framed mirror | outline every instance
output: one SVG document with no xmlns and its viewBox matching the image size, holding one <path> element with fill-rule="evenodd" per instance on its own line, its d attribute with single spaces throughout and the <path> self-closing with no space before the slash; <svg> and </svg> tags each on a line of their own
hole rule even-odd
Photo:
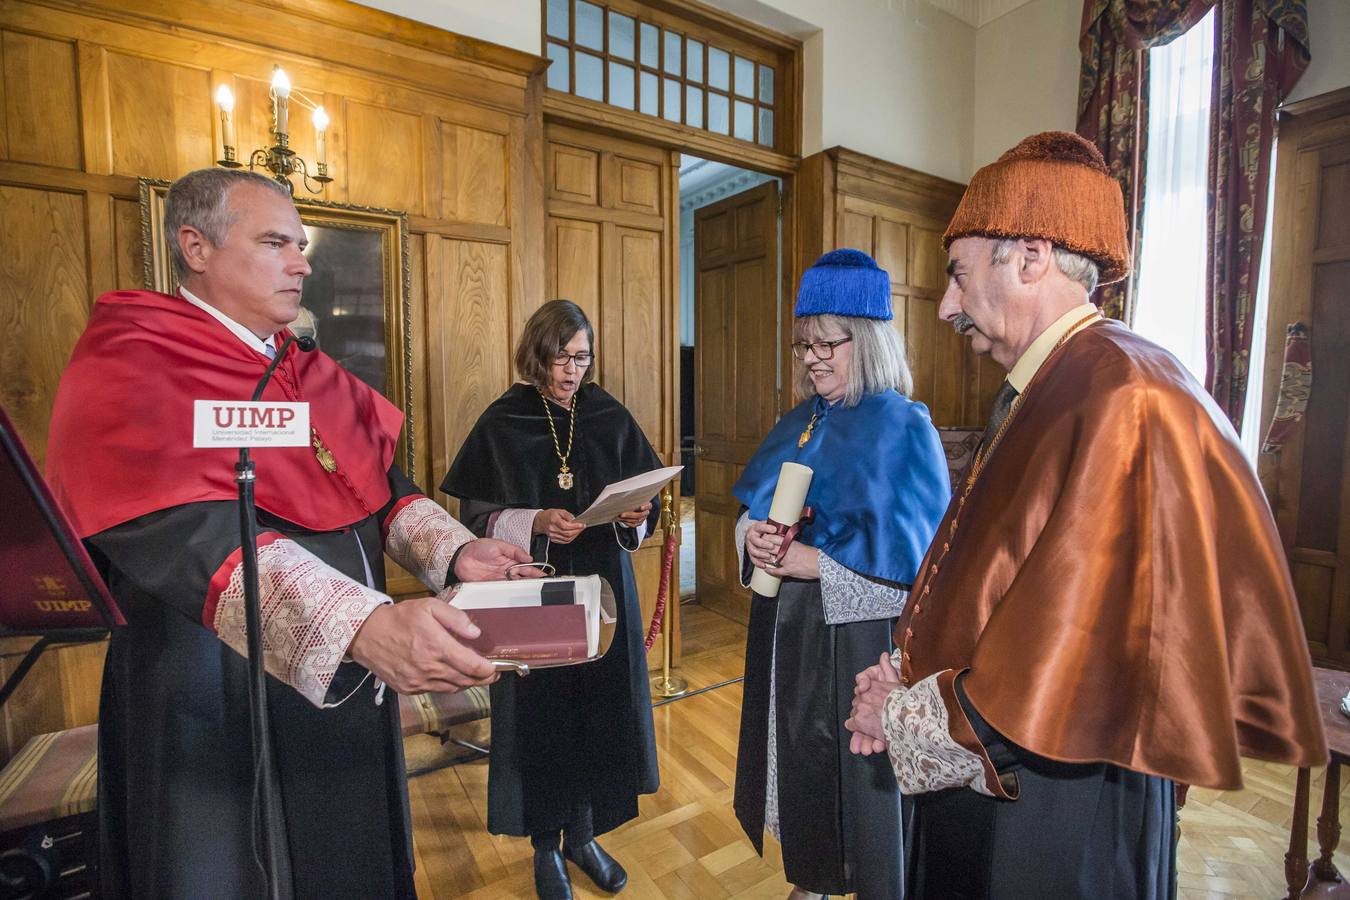
<svg viewBox="0 0 1350 900">
<path fill-rule="evenodd" d="M 309 242 L 305 252 L 313 271 L 303 283 L 301 315 L 292 329 L 313 335 L 320 348 L 355 376 L 377 390 L 403 411 L 406 418 L 396 457 L 409 478 L 415 480 L 414 422 L 411 398 L 412 356 L 410 343 L 411 295 L 407 213 L 299 198 L 294 201 Z M 170 181 L 140 179 L 140 205 L 145 288 L 171 294 L 178 290 L 178 281 L 169 256 L 169 236 L 164 231 L 165 200 Z"/>
</svg>

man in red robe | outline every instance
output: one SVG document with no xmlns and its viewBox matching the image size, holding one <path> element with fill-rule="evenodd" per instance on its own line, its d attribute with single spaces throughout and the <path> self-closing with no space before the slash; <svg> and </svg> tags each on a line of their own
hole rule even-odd
<svg viewBox="0 0 1350 900">
<path fill-rule="evenodd" d="M 312 446 L 255 449 L 261 629 L 280 808 L 284 823 L 279 880 L 284 897 L 412 897 L 413 864 L 398 706 L 386 685 L 399 692 L 450 691 L 493 680 L 493 666 L 459 642 L 478 633 L 464 615 L 435 596 L 393 604 L 383 591 L 385 551 L 438 594 L 452 580 L 503 577 L 506 566 L 530 556 L 503 542 L 477 539 L 411 483 L 392 461 L 403 416 L 392 404 L 323 354 L 284 346 L 308 269 L 305 232 L 285 187 L 258 175 L 212 168 L 191 173 L 170 187 L 165 220 L 182 289 L 178 297 L 137 290 L 100 296 L 59 386 L 50 432 L 48 474 L 55 495 L 75 523 L 126 614 L 127 626 L 112 633 L 106 661 L 100 710 L 99 806 L 103 894 L 112 897 L 258 897 L 266 893 L 254 843 L 254 767 L 250 729 L 239 514 L 232 449 L 193 447 L 193 401 L 249 398 L 272 357 L 284 353 L 262 400 L 309 402 Z"/>
<path fill-rule="evenodd" d="M 859 675 L 850 725 L 855 753 L 888 752 L 902 791 L 915 800 L 908 888 L 910 898 L 1168 898 L 1175 890 L 1175 784 L 1234 789 L 1241 785 L 1240 754 L 1301 766 L 1320 765 L 1327 758 L 1303 630 L 1281 543 L 1262 491 L 1227 419 L 1173 356 L 1098 312 L 1087 300 L 1097 284 L 1122 279 L 1129 269 L 1121 194 L 1096 148 L 1075 134 L 1034 135 L 974 176 L 944 238 L 951 264 L 940 315 L 1008 371 L 977 456 L 953 497 L 894 632 L 896 652 Z"/>
</svg>

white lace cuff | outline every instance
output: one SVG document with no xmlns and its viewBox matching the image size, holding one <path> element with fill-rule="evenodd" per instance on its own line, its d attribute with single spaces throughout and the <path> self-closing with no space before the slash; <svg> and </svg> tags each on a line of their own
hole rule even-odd
<svg viewBox="0 0 1350 900">
<path fill-rule="evenodd" d="M 355 693 L 368 673 L 359 668 L 360 678 L 343 678 L 339 697 L 327 696 L 352 641 L 372 610 L 393 601 L 387 596 L 350 579 L 295 542 L 275 534 L 264 534 L 259 538 L 258 565 L 262 641 L 265 671 L 299 692 L 317 707 L 336 706 Z M 236 550 L 212 579 L 202 617 L 204 624 L 240 655 L 247 656 L 247 646 L 242 553 Z"/>
<path fill-rule="evenodd" d="M 488 536 L 510 543 L 527 551 L 530 550 L 533 537 L 533 523 L 539 509 L 503 509 L 495 513 Z"/>
<path fill-rule="evenodd" d="M 948 710 L 938 686 L 938 678 L 950 670 L 926 677 L 909 689 L 899 688 L 891 693 L 883 706 L 882 723 L 890 758 L 901 792 L 910 796 L 955 787 L 968 787 L 987 796 L 996 796 L 986 783 L 985 759 L 958 743 L 951 733 Z"/>
<path fill-rule="evenodd" d="M 826 624 L 834 625 L 899 617 L 903 611 L 909 592 L 892 583 L 874 580 L 842 565 L 820 551 L 819 566 L 822 599 Z"/>
<path fill-rule="evenodd" d="M 438 504 L 423 495 L 414 494 L 402 499 L 386 519 L 384 529 L 386 533 L 385 550 L 393 560 L 416 577 L 434 593 L 444 589 L 451 560 L 458 549 L 474 539 L 474 535 Z"/>
<path fill-rule="evenodd" d="M 742 587 L 749 588 L 749 581 L 743 577 L 746 567 L 746 540 L 750 526 L 754 524 L 746 512 L 741 514 L 736 523 L 734 536 L 736 545 L 738 567 L 737 572 L 737 577 Z"/>
</svg>

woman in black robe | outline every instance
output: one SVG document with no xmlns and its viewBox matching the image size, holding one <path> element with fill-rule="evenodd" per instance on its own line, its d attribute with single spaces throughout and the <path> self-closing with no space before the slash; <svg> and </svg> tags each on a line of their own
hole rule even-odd
<svg viewBox="0 0 1350 900">
<path fill-rule="evenodd" d="M 440 487 L 461 501 L 461 521 L 479 535 L 496 537 L 529 549 L 535 560 L 549 562 L 560 576 L 600 574 L 613 588 L 618 610 L 618 628 L 612 648 L 597 662 L 505 676 L 491 687 L 493 743 L 489 766 L 489 832 L 530 837 L 535 850 L 536 891 L 547 900 L 572 897 L 563 857 L 574 861 L 600 888 L 615 893 L 626 884 L 626 872 L 594 839 L 638 815 L 637 796 L 658 790 L 658 772 L 640 611 L 630 555 L 654 526 L 658 512 L 650 502 L 621 516 L 619 523 L 587 528 L 572 520 L 609 484 L 661 466 L 659 459 L 628 410 L 592 381 L 594 333 L 583 311 L 571 301 L 554 300 L 539 308 L 527 322 L 514 358 L 521 379 L 482 413 Z"/>
</svg>

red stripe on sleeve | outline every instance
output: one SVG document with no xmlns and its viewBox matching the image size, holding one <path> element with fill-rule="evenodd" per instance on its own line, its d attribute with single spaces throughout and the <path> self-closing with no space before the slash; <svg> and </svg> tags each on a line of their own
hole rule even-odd
<svg viewBox="0 0 1350 900">
<path fill-rule="evenodd" d="M 426 498 L 423 493 L 413 493 L 403 497 L 396 502 L 390 512 L 381 523 L 381 527 L 382 539 L 387 542 L 390 528 L 393 522 L 407 505 L 417 500 Z"/>
<path fill-rule="evenodd" d="M 201 618 L 204 625 L 215 634 L 214 622 L 221 594 L 229 584 L 233 573 L 242 563 L 243 547 L 235 549 L 214 573 L 210 580 Z M 257 545 L 260 549 L 282 538 L 281 534 L 273 532 L 264 532 L 258 536 Z"/>
</svg>

